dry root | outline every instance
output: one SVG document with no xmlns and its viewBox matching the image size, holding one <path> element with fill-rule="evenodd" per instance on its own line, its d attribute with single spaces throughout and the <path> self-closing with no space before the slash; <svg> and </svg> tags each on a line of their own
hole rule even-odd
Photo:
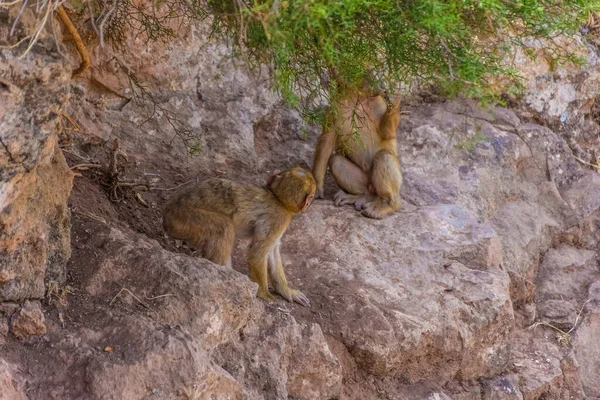
<svg viewBox="0 0 600 400">
<path fill-rule="evenodd" d="M 90 67 L 91 63 L 91 59 L 78 31 L 72 22 L 70 18 L 62 5 L 58 5 L 56 9 L 59 18 L 67 30 L 71 35 L 75 43 L 76 48 L 81 57 L 81 63 L 79 67 L 72 72 L 72 78 L 76 77 L 84 72 Z"/>
</svg>

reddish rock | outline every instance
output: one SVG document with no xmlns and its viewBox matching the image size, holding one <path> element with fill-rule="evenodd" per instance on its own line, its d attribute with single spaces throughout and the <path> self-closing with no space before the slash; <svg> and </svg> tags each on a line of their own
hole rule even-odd
<svg viewBox="0 0 600 400">
<path fill-rule="evenodd" d="M 60 56 L 51 32 L 43 31 L 36 45 L 24 59 L 18 57 L 24 49 L 18 48 L 0 51 L 0 153 L 0 301 L 19 301 L 44 297 L 45 287 L 44 282 L 52 280 L 62 284 L 66 275 L 65 267 L 70 255 L 70 220 L 66 202 L 72 186 L 72 174 L 58 146 L 56 134 L 61 113 L 69 97 L 69 87 L 70 71 L 64 58 Z M 12 24 L 2 23 L 0 27 L 0 37 L 7 38 Z M 26 9 L 21 19 L 23 26 L 33 22 L 30 10 Z M 9 10 L 1 9 L 0 20 L 4 21 Z"/>
<path fill-rule="evenodd" d="M 0 399 L 5 400 L 28 400 L 23 389 L 22 379 L 19 375 L 15 373 L 15 367 L 1 359 L 0 360 Z"/>
<path fill-rule="evenodd" d="M 20 338 L 26 338 L 43 335 L 46 333 L 46 328 L 44 315 L 39 302 L 37 301 L 26 301 L 24 305 L 19 312 L 13 315 L 11 322 L 11 332 L 16 336 Z"/>
</svg>

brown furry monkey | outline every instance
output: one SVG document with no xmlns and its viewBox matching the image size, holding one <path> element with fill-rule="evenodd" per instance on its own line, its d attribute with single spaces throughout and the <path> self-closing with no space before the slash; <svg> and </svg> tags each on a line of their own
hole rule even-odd
<svg viewBox="0 0 600 400">
<path fill-rule="evenodd" d="M 316 198 L 323 198 L 323 187 L 327 166 L 338 184 L 343 190 L 335 194 L 334 201 L 337 206 L 352 204 L 366 216 L 371 218 L 382 219 L 400 209 L 400 191 L 402 179 L 397 153 L 396 131 L 400 120 L 400 97 L 389 105 L 382 96 L 360 92 L 347 97 L 338 104 L 336 118 L 330 111 L 327 116 L 322 133 L 318 140 L 313 165 L 313 172 L 317 187 Z M 358 131 L 359 139 L 351 137 L 353 130 Z"/>
<path fill-rule="evenodd" d="M 268 284 L 270 279 L 274 291 L 290 302 L 295 302 L 308 307 L 310 303 L 307 297 L 300 291 L 290 288 L 286 279 L 279 250 L 281 238 L 288 226 L 293 215 L 306 210 L 314 198 L 316 187 L 315 180 L 309 171 L 297 167 L 281 173 L 277 171 L 269 178 L 266 187 L 238 183 L 223 179 L 210 179 L 191 187 L 169 200 L 165 207 L 163 215 L 163 227 L 167 234 L 176 239 L 183 240 L 191 247 L 197 250 L 202 257 L 218 264 L 231 266 L 231 256 L 236 236 L 251 239 L 247 255 L 251 280 L 259 284 L 258 297 L 268 301 L 275 301 L 274 296 L 269 293 Z"/>
</svg>

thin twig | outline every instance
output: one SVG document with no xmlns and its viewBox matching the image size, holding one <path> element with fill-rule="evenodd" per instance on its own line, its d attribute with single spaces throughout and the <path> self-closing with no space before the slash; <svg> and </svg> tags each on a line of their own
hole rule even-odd
<svg viewBox="0 0 600 400">
<path fill-rule="evenodd" d="M 87 217 L 102 223 L 106 225 L 108 225 L 107 221 L 101 217 L 100 217 L 88 212 L 83 212 L 73 209 L 72 212 L 79 215 L 87 216 Z"/>
<path fill-rule="evenodd" d="M 575 322 L 573 326 L 567 333 L 569 334 L 576 328 L 580 318 L 586 305 L 591 301 L 591 299 L 587 299 L 589 300 L 585 301 L 577 315 Z"/>
<path fill-rule="evenodd" d="M 585 165 L 586 165 L 590 166 L 594 168 L 594 170 L 598 168 L 599 166 L 588 162 L 578 157 L 573 154 L 572 153 L 573 158 L 574 158 L 581 163 Z"/>
<path fill-rule="evenodd" d="M 153 190 L 166 191 L 170 191 L 178 189 L 183 186 L 193 181 L 193 179 L 191 179 L 174 187 L 168 188 L 153 188 Z"/>
<path fill-rule="evenodd" d="M 158 318 L 160 316 L 158 312 L 141 300 L 136 296 L 128 289 L 123 287 L 113 298 L 109 304 L 110 305 L 111 305 L 115 302 L 117 298 L 119 298 L 124 291 L 129 293 L 132 297 L 149 310 L 155 313 Z"/>
<path fill-rule="evenodd" d="M 73 170 L 78 169 L 82 169 L 97 168 L 101 169 L 104 167 L 100 164 L 93 164 L 81 163 L 83 164 L 78 164 L 71 167 L 70 169 Z"/>
<path fill-rule="evenodd" d="M 13 5 L 15 5 L 19 3 L 24 0 L 13 0 L 15 1 L 4 3 L 6 2 L 0 2 L 0 7 L 9 7 Z"/>
<path fill-rule="evenodd" d="M 64 112 L 61 112 L 61 117 L 65 119 L 73 126 L 74 130 L 74 131 L 78 132 L 82 130 L 81 129 L 80 127 L 74 119 Z"/>
<path fill-rule="evenodd" d="M 157 295 L 159 296 L 149 297 L 145 296 L 145 299 L 148 300 L 153 300 L 166 297 L 170 297 L 174 296 L 174 294 L 168 293 L 169 294 Z"/>
</svg>

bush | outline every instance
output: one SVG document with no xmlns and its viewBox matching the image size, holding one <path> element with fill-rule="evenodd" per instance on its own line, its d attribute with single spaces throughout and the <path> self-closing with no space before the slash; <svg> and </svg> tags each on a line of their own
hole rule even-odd
<svg viewBox="0 0 600 400">
<path fill-rule="evenodd" d="M 592 12 L 599 9 L 600 2 L 592 0 L 338 0 L 261 0 L 253 1 L 209 0 L 201 7 L 204 14 L 213 16 L 214 31 L 227 36 L 252 65 L 263 63 L 271 65 L 276 89 L 292 104 L 322 96 L 332 101 L 343 95 L 345 91 L 359 85 L 367 75 L 373 87 L 392 90 L 400 83 L 410 84 L 416 80 L 435 83 L 447 95 L 463 94 L 482 98 L 494 93 L 488 79 L 492 76 L 516 77 L 515 72 L 502 61 L 507 51 L 517 46 L 527 47 L 523 39 L 547 38 L 556 60 L 572 57 L 551 40 L 558 34 L 569 36 L 575 34 Z M 337 76 L 336 84 L 329 85 L 322 79 L 326 71 Z"/>
<path fill-rule="evenodd" d="M 516 73 L 504 60 L 507 52 L 519 46 L 527 49 L 526 41 L 537 38 L 546 39 L 551 61 L 576 60 L 553 40 L 559 35 L 571 36 L 576 33 L 592 12 L 600 10 L 600 0 L 260 0 L 70 0 L 71 8 L 84 14 L 104 43 L 105 37 L 115 46 L 126 52 L 125 31 L 131 31 L 149 40 L 168 40 L 177 34 L 174 28 L 178 22 L 211 19 L 214 34 L 227 38 L 235 51 L 252 67 L 264 64 L 271 66 L 273 85 L 291 105 L 302 105 L 312 119 L 322 118 L 319 105 L 323 100 L 333 102 L 365 81 L 374 88 L 392 91 L 400 84 L 411 84 L 415 81 L 433 83 L 447 96 L 461 94 L 482 98 L 495 95 L 490 77 L 517 79 Z"/>
</svg>

